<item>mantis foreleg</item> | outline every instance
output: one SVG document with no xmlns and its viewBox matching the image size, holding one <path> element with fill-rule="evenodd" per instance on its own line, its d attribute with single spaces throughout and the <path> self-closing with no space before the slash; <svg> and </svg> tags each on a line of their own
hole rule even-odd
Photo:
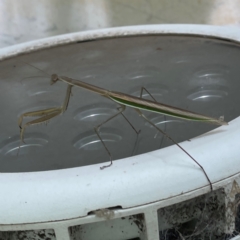
<svg viewBox="0 0 240 240">
<path fill-rule="evenodd" d="M 26 127 L 33 125 L 34 125 L 47 122 L 53 118 L 65 112 L 68 106 L 69 101 L 71 93 L 71 90 L 73 86 L 69 84 L 67 89 L 65 99 L 62 106 L 60 107 L 51 108 L 47 109 L 29 112 L 25 113 L 20 116 L 18 120 L 18 124 L 20 129 L 20 138 L 21 142 L 24 142 L 24 134 Z M 36 119 L 29 122 L 25 123 L 23 127 L 22 126 L 22 122 L 24 117 L 40 117 Z"/>
<path fill-rule="evenodd" d="M 44 123 L 57 116 L 61 114 L 62 112 L 62 108 L 51 108 L 53 109 L 48 109 L 42 110 L 26 113 L 22 115 L 21 114 L 21 118 L 26 117 L 33 117 L 44 116 L 26 123 L 23 127 L 21 126 L 22 122 L 21 121 L 19 126 L 20 130 L 20 140 L 25 143 L 24 140 L 24 134 L 26 127 L 33 125 L 40 124 L 40 123 Z"/>
</svg>

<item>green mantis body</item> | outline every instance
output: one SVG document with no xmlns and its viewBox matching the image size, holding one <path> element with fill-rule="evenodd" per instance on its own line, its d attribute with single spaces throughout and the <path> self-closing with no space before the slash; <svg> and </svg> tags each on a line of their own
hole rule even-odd
<svg viewBox="0 0 240 240">
<path fill-rule="evenodd" d="M 201 165 L 186 151 L 176 142 L 169 136 L 148 119 L 141 111 L 142 110 L 158 113 L 188 120 L 195 121 L 210 123 L 218 125 L 227 125 L 228 123 L 223 121 L 223 119 L 218 119 L 206 116 L 192 112 L 182 109 L 174 107 L 154 101 L 144 99 L 140 97 L 137 97 L 114 91 L 110 91 L 87 83 L 67 77 L 61 76 L 54 74 L 51 77 L 51 84 L 55 84 L 59 80 L 68 84 L 68 86 L 64 102 L 61 107 L 51 108 L 43 110 L 28 112 L 21 115 L 18 121 L 18 124 L 20 128 L 20 138 L 23 143 L 24 141 L 24 132 L 27 126 L 33 125 L 46 122 L 55 117 L 61 114 L 67 110 L 68 103 L 70 98 L 72 86 L 76 86 L 94 92 L 113 101 L 121 105 L 121 110 L 117 113 L 109 118 L 94 129 L 99 138 L 100 139 L 110 158 L 110 164 L 106 166 L 100 167 L 103 169 L 112 165 L 112 158 L 110 153 L 103 140 L 97 130 L 105 123 L 109 121 L 121 113 L 128 122 L 127 118 L 122 114 L 126 107 L 130 107 L 136 110 L 140 116 L 141 116 L 154 127 L 160 132 L 168 138 L 174 143 L 182 150 L 196 163 L 197 163 L 204 173 L 206 177 L 209 182 L 212 190 L 211 183 L 205 171 Z M 30 117 L 38 117 L 38 118 L 25 124 L 22 127 L 22 122 L 24 117 Z M 145 88 L 142 88 L 141 95 L 143 90 Z"/>
</svg>

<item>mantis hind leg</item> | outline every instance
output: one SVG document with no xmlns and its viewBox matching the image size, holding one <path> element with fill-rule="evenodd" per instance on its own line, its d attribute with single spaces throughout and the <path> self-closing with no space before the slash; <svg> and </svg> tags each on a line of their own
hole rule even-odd
<svg viewBox="0 0 240 240">
<path fill-rule="evenodd" d="M 138 109 L 135 109 L 139 115 L 139 116 L 143 117 L 146 121 L 154 127 L 162 134 L 174 143 L 178 147 L 187 155 L 200 167 L 206 178 L 209 183 L 211 191 L 212 191 L 213 187 L 212 189 L 212 184 L 206 172 L 202 166 L 203 165 L 201 165 L 182 147 L 172 138 L 165 132 L 159 128 L 149 119 Z"/>
<path fill-rule="evenodd" d="M 154 101 L 157 102 L 157 101 L 153 96 L 145 87 L 141 87 L 140 98 L 144 98 L 142 96 L 143 94 L 144 89 Z M 166 115 L 163 115 L 164 119 L 164 130 L 162 131 L 166 132 L 167 130 L 166 122 L 167 118 L 166 120 Z M 162 147 L 164 140 L 164 135 L 162 135 L 162 136 L 159 147 L 160 148 Z M 156 138 L 159 131 L 158 130 L 154 137 L 155 138 Z"/>
<path fill-rule="evenodd" d="M 101 142 L 104 147 L 106 151 L 109 156 L 110 160 L 110 164 L 108 165 L 106 165 L 99 168 L 102 170 L 103 170 L 103 169 L 111 166 L 112 164 L 112 158 L 111 154 L 109 150 L 104 142 L 104 141 L 101 137 L 99 132 L 99 128 L 103 125 L 116 117 L 121 114 L 133 128 L 137 133 L 137 131 L 136 130 L 127 119 L 123 114 L 123 111 L 124 113 L 126 107 L 124 105 L 120 105 L 122 106 L 118 109 L 120 111 L 118 112 L 107 119 L 94 128 L 94 130 L 96 133 Z"/>
<path fill-rule="evenodd" d="M 144 98 L 142 97 L 143 93 L 143 90 L 145 90 L 154 101 L 157 102 L 155 98 L 153 96 L 145 87 L 141 87 L 140 98 Z"/>
<path fill-rule="evenodd" d="M 135 141 L 131 156 L 133 156 L 135 152 L 138 140 L 139 135 L 141 132 L 141 128 L 140 130 L 136 130 L 136 129 L 133 125 L 128 119 L 123 112 L 124 111 L 121 111 L 120 110 L 121 114 L 131 127 L 133 129 L 137 136 Z M 121 107 L 117 109 L 120 109 L 124 107 L 125 108 L 124 104 L 123 106 L 122 104 Z"/>
<path fill-rule="evenodd" d="M 137 145 L 139 135 L 141 132 L 141 128 L 140 130 L 136 130 L 135 128 L 123 113 L 124 112 L 121 113 L 124 118 L 129 124 L 135 132 L 137 136 L 135 141 L 133 149 L 131 155 L 132 157 L 134 155 Z"/>
</svg>

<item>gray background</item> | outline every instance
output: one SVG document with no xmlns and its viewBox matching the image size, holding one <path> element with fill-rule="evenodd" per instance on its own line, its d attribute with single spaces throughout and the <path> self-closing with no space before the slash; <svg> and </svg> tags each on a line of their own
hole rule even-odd
<svg viewBox="0 0 240 240">
<path fill-rule="evenodd" d="M 229 1 L 219 0 L 149 0 L 77 0 L 23 0 L 19 1 L 13 0 L 0 0 L 0 47 L 4 47 L 23 42 L 55 35 L 86 30 L 120 26 L 147 24 L 172 24 L 177 23 L 200 24 L 223 25 L 240 25 L 240 16 L 239 12 L 240 6 L 240 0 L 233 0 Z"/>
</svg>

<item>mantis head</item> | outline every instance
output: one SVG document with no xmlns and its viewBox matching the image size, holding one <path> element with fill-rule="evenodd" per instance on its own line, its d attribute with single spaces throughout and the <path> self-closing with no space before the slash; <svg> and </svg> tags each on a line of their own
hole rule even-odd
<svg viewBox="0 0 240 240">
<path fill-rule="evenodd" d="M 51 77 L 51 82 L 50 83 L 51 85 L 58 81 L 59 79 L 57 74 L 52 74 Z"/>
</svg>

